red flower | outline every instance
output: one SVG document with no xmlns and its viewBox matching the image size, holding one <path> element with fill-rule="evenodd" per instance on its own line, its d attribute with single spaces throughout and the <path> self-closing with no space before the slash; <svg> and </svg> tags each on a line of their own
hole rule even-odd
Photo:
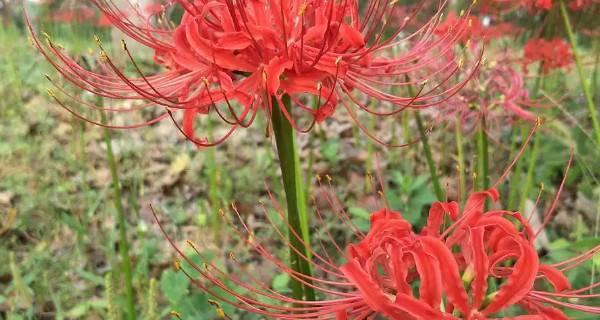
<svg viewBox="0 0 600 320">
<path fill-rule="evenodd" d="M 541 263 L 533 243 L 539 231 L 532 228 L 528 218 L 517 212 L 502 210 L 483 211 L 486 198 L 498 200 L 498 193 L 494 188 L 484 192 L 472 193 L 462 211 L 456 202 L 436 202 L 432 204 L 425 227 L 417 234 L 399 212 L 383 209 L 371 214 L 371 230 L 365 235 L 357 229 L 343 210 L 333 209 L 346 227 L 356 231 L 357 242 L 347 248 L 347 262 L 340 267 L 331 256 L 331 250 L 342 253 L 341 247 L 329 233 L 324 234 L 333 242 L 312 247 L 322 250 L 314 250 L 306 246 L 313 258 L 304 257 L 315 271 L 316 277 L 308 277 L 292 270 L 274 256 L 248 227 L 233 206 L 240 223 L 228 223 L 233 227 L 241 225 L 240 237 L 258 254 L 294 279 L 312 287 L 321 293 L 323 299 L 319 301 L 299 301 L 278 293 L 260 280 L 232 255 L 232 269 L 242 271 L 238 274 L 228 275 L 212 264 L 199 267 L 169 238 L 180 257 L 200 274 L 200 278 L 193 278 L 186 267 L 181 268 L 199 288 L 212 294 L 222 301 L 249 312 L 280 319 L 366 319 L 380 315 L 390 319 L 457 319 L 474 320 L 502 318 L 499 312 L 520 310 L 519 315 L 511 319 L 536 319 L 545 320 L 568 319 L 560 309 L 569 308 L 600 315 L 600 307 L 577 304 L 563 299 L 586 299 L 600 296 L 581 293 L 600 284 L 596 283 L 586 288 L 573 289 L 564 272 L 588 260 L 600 251 L 600 245 L 579 256 L 560 263 L 549 265 Z M 284 234 L 274 223 L 275 233 L 290 247 Z M 544 218 L 542 229 L 551 217 L 555 202 Z M 206 261 L 201 252 L 193 243 L 188 242 L 192 249 Z M 334 208 L 338 207 L 336 198 L 327 198 Z M 324 224 L 322 213 L 317 211 L 318 219 Z M 224 290 L 229 296 L 218 295 Z M 447 228 L 444 221 L 451 221 Z M 499 287 L 488 285 L 495 282 Z M 279 210 L 282 219 L 286 216 Z"/>
<path fill-rule="evenodd" d="M 393 115 L 407 108 L 424 108 L 445 101 L 462 87 L 471 75 L 458 80 L 454 75 L 459 69 L 455 62 L 439 62 L 467 32 L 467 14 L 455 21 L 453 30 L 433 37 L 434 26 L 438 23 L 443 4 L 429 20 L 413 28 L 423 4 L 419 4 L 405 16 L 400 25 L 390 26 L 388 22 L 398 9 L 394 2 L 369 1 L 366 10 L 359 10 L 358 1 L 296 0 L 265 1 L 261 0 L 232 1 L 228 0 L 180 0 L 174 2 L 185 10 L 182 20 L 174 29 L 167 24 L 156 24 L 139 12 L 126 15 L 110 1 L 93 0 L 96 5 L 110 22 L 134 40 L 155 51 L 154 62 L 165 70 L 153 76 L 142 75 L 137 63 L 131 61 L 139 76 L 132 78 L 121 71 L 101 47 L 100 72 L 93 72 L 82 68 L 49 39 L 46 47 L 35 37 L 35 44 L 61 74 L 80 88 L 109 99 L 138 101 L 139 105 L 126 109 L 111 107 L 104 109 L 117 112 L 135 111 L 158 105 L 164 112 L 150 121 L 127 128 L 150 124 L 167 117 L 177 110 L 183 110 L 182 132 L 198 145 L 207 146 L 219 143 L 232 134 L 238 127 L 249 127 L 260 111 L 269 114 L 275 100 L 281 107 L 283 95 L 290 96 L 293 103 L 292 111 L 282 110 L 286 118 L 296 129 L 304 132 L 333 115 L 340 104 L 356 119 L 356 109 L 377 116 Z M 231 129 L 222 137 L 212 142 L 196 138 L 195 120 L 198 115 L 217 114 Z M 416 96 L 403 95 L 399 87 L 415 86 Z M 382 102 L 380 107 L 373 109 L 365 98 L 375 99 Z M 430 74 L 423 72 L 433 63 L 442 66 Z M 409 48 L 394 56 L 388 56 L 392 48 Z M 125 45 L 125 53 L 131 58 L 131 53 Z M 157 5 L 149 9 L 156 14 Z"/>
<path fill-rule="evenodd" d="M 471 39 L 488 41 L 497 38 L 510 35 L 516 31 L 512 24 L 508 23 L 490 24 L 490 20 L 489 17 L 484 17 L 486 23 L 482 23 L 482 20 L 477 16 L 474 15 L 467 17 L 468 28 L 460 40 L 464 43 Z M 436 29 L 436 33 L 440 34 L 444 34 L 452 30 L 462 18 L 459 18 L 453 10 L 447 16 L 443 23 L 440 24 Z"/>
<path fill-rule="evenodd" d="M 530 39 L 525 45 L 523 63 L 525 68 L 530 64 L 536 62 L 540 62 L 544 73 L 550 72 L 551 70 L 563 68 L 569 66 L 573 61 L 573 55 L 570 47 L 562 38 L 556 38 L 552 40 L 547 40 L 540 38 L 536 39 Z"/>
<path fill-rule="evenodd" d="M 474 77 L 461 91 L 435 110 L 434 119 L 435 123 L 448 122 L 452 123 L 457 117 L 465 130 L 470 131 L 478 127 L 481 118 L 485 118 L 488 134 L 493 135 L 497 128 L 502 128 L 518 119 L 534 123 L 539 118 L 535 111 L 548 105 L 540 99 L 530 99 L 522 73 L 510 66 L 509 59 L 502 58 L 494 62 L 482 66 Z"/>
</svg>

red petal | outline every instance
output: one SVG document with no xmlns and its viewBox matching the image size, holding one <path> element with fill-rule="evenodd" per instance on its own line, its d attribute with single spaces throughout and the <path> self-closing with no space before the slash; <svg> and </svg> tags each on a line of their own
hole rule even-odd
<svg viewBox="0 0 600 320">
<path fill-rule="evenodd" d="M 277 94 L 278 89 L 279 91 L 281 80 L 280 82 L 280 77 L 286 69 L 290 69 L 293 65 L 292 61 L 287 60 L 279 57 L 274 57 L 276 58 L 271 59 L 268 65 L 265 69 L 266 75 L 267 73 L 268 92 L 273 95 Z"/>
<path fill-rule="evenodd" d="M 520 246 L 520 254 L 517 261 L 512 269 L 512 273 L 508 278 L 505 284 L 501 286 L 499 290 L 488 306 L 482 312 L 487 315 L 495 313 L 506 307 L 509 307 L 525 297 L 532 289 L 537 273 L 539 265 L 539 259 L 533 246 L 525 240 L 516 237 L 512 239 Z"/>
<path fill-rule="evenodd" d="M 482 302 L 487 290 L 487 283 L 489 264 L 488 256 L 485 251 L 484 242 L 484 235 L 485 229 L 481 227 L 470 229 L 470 241 L 473 263 L 473 269 L 475 273 L 474 279 L 471 285 L 473 291 L 472 304 L 472 309 L 478 309 Z"/>
<path fill-rule="evenodd" d="M 549 281 L 554 288 L 556 292 L 560 292 L 567 289 L 571 289 L 571 284 L 567 277 L 563 273 L 557 269 L 551 266 L 543 264 L 539 266 L 539 272 L 543 274 L 545 278 Z"/>
<path fill-rule="evenodd" d="M 437 258 L 441 266 L 444 266 L 444 276 L 442 280 L 445 291 L 449 301 L 453 304 L 464 314 L 468 314 L 469 312 L 468 297 L 459 274 L 459 268 L 453 255 L 443 242 L 436 238 L 428 236 L 423 236 L 419 240 L 425 250 Z"/>
<path fill-rule="evenodd" d="M 453 201 L 445 203 L 441 202 L 434 202 L 430 208 L 426 226 L 421 233 L 424 235 L 428 235 L 435 236 L 440 234 L 440 228 L 443 222 L 444 215 L 449 214 L 452 220 L 456 220 L 459 210 L 458 203 Z"/>
<path fill-rule="evenodd" d="M 425 252 L 421 246 L 415 250 L 410 250 L 415 260 L 415 264 L 421 281 L 419 289 L 420 296 L 419 298 L 433 308 L 438 309 L 440 305 L 442 296 L 442 282 L 439 261 Z"/>
</svg>

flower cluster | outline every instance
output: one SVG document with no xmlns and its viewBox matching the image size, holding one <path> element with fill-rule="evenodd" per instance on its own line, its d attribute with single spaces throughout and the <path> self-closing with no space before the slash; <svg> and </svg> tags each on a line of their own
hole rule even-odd
<svg viewBox="0 0 600 320">
<path fill-rule="evenodd" d="M 280 108 L 287 121 L 298 131 L 305 132 L 334 114 L 337 107 L 341 104 L 356 121 L 356 110 L 375 116 L 391 116 L 407 108 L 424 108 L 445 101 L 463 87 L 479 64 L 480 55 L 474 54 L 471 64 L 441 61 L 469 31 L 468 10 L 443 33 L 435 32 L 447 1 L 440 1 L 433 15 L 423 22 L 421 13 L 426 2 L 419 3 L 410 10 L 399 9 L 395 1 L 369 1 L 365 10 L 359 9 L 359 1 L 303 0 L 263 1 L 257 0 L 234 1 L 228 0 L 179 0 L 160 7 L 163 13 L 178 5 L 184 10 L 183 18 L 174 26 L 163 21 L 167 15 L 155 12 L 164 19 L 149 19 L 135 6 L 126 14 L 111 1 L 92 0 L 111 23 L 137 42 L 153 50 L 155 63 L 164 70 L 154 75 L 144 75 L 124 43 L 123 47 L 137 74 L 132 77 L 121 70 L 99 44 L 101 51 L 100 71 L 94 72 L 83 68 L 48 37 L 46 45 L 36 37 L 33 28 L 29 23 L 36 46 L 65 78 L 80 88 L 109 99 L 128 100 L 139 103 L 127 108 L 105 107 L 107 111 L 123 113 L 159 106 L 162 113 L 143 123 L 112 128 L 128 128 L 151 124 L 170 116 L 178 124 L 172 113 L 178 110 L 183 111 L 182 125 L 177 125 L 187 138 L 201 146 L 215 145 L 229 137 L 237 128 L 250 126 L 259 112 L 270 114 L 272 108 Z M 231 128 L 222 136 L 210 142 L 204 137 L 196 137 L 195 123 L 198 115 L 217 114 Z M 397 20 L 398 9 L 405 14 L 399 25 L 390 25 L 388 21 Z M 77 113 L 53 93 L 53 97 L 71 112 Z M 471 70 L 461 77 L 458 71 L 467 64 Z M 376 109 L 369 104 L 369 98 L 382 102 Z M 292 108 L 283 108 L 286 97 L 291 98 Z M 434 62 L 438 67 L 434 71 L 424 71 Z M 415 95 L 408 94 L 406 87 L 414 87 Z M 397 48 L 395 56 L 388 55 L 392 48 Z"/>
<path fill-rule="evenodd" d="M 410 223 L 403 219 L 402 214 L 385 208 L 371 214 L 371 229 L 366 235 L 357 229 L 343 210 L 336 211 L 338 216 L 351 230 L 355 230 L 358 243 L 348 246 L 346 263 L 339 266 L 325 248 L 334 248 L 342 255 L 341 247 L 329 233 L 330 244 L 320 243 L 321 253 L 304 244 L 313 258 L 304 257 L 321 277 L 310 277 L 293 271 L 275 257 L 261 242 L 256 234 L 250 230 L 238 214 L 243 231 L 239 232 L 251 248 L 292 278 L 318 291 L 324 299 L 317 301 L 299 301 L 278 293 L 250 273 L 228 275 L 213 264 L 197 266 L 169 239 L 181 257 L 201 274 L 202 279 L 193 278 L 194 284 L 225 302 L 249 312 L 282 319 L 366 319 L 378 315 L 393 319 L 492 319 L 502 317 L 500 313 L 517 315 L 514 319 L 569 319 L 560 309 L 569 308 L 600 315 L 600 308 L 571 302 L 578 298 L 580 302 L 599 296 L 582 292 L 600 285 L 596 283 L 585 288 L 573 289 L 564 273 L 588 260 L 600 251 L 600 245 L 572 259 L 553 264 L 542 264 L 533 243 L 540 230 L 534 230 L 527 217 L 518 212 L 502 210 L 484 211 L 485 199 L 498 200 L 498 193 L 494 188 L 483 192 L 472 193 L 462 211 L 456 202 L 436 202 L 432 204 L 425 227 L 419 232 L 414 231 Z M 548 223 L 553 207 L 544 217 L 544 225 Z M 195 252 L 201 255 L 201 251 L 192 243 L 188 242 Z M 338 205 L 335 199 L 327 198 L 333 207 Z M 237 260 L 232 258 L 236 269 L 241 266 Z M 273 225 L 284 241 L 286 237 Z M 181 270 L 191 277 L 185 267 Z M 323 219 L 322 214 L 318 211 L 318 218 Z"/>
<path fill-rule="evenodd" d="M 537 62 L 541 63 L 542 72 L 547 73 L 553 70 L 566 67 L 573 63 L 573 54 L 569 45 L 562 38 L 555 38 L 551 40 L 542 39 L 542 38 L 530 39 L 525 45 L 524 50 L 523 64 L 525 68 L 530 64 Z"/>
<path fill-rule="evenodd" d="M 470 131 L 478 127 L 481 119 L 485 117 L 486 125 L 490 130 L 501 127 L 518 119 L 534 123 L 538 117 L 536 111 L 546 106 L 542 100 L 529 98 L 529 94 L 522 73 L 511 67 L 506 58 L 499 61 L 484 64 L 469 84 L 459 93 L 436 109 L 434 116 L 434 123 L 451 122 L 458 118 L 464 130 Z"/>
<path fill-rule="evenodd" d="M 481 18 L 475 15 L 468 16 L 467 22 L 469 26 L 468 30 L 462 38 L 460 42 L 465 43 L 470 40 L 478 40 L 489 41 L 498 38 L 508 36 L 516 32 L 516 28 L 511 23 L 505 22 L 495 24 L 491 24 L 491 19 L 488 17 Z M 444 34 L 451 30 L 458 21 L 456 13 L 452 11 L 447 16 L 443 23 L 438 26 L 436 30 L 437 34 Z"/>
</svg>

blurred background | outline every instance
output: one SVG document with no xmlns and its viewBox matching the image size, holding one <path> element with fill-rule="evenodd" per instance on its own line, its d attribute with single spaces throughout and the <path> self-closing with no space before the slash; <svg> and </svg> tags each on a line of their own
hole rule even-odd
<svg viewBox="0 0 600 320">
<path fill-rule="evenodd" d="M 31 44 L 21 1 L 0 0 L 0 319 L 96 319 L 119 318 L 124 303 L 118 299 L 124 289 L 118 272 L 112 273 L 119 264 L 118 239 L 104 129 L 74 118 L 46 93 L 53 83 L 62 84 L 60 77 Z M 166 319 L 174 309 L 185 319 L 216 319 L 215 309 L 207 295 L 193 288 L 189 280 L 171 266 L 175 255 L 155 221 L 148 205 L 156 207 L 165 229 L 179 241 L 188 239 L 200 244 L 205 255 L 220 261 L 231 251 L 248 264 L 248 272 L 254 272 L 285 293 L 289 279 L 273 267 L 261 264 L 238 240 L 228 238 L 227 227 L 214 223 L 218 210 L 235 203 L 242 216 L 268 240 L 271 232 L 259 202 L 268 202 L 267 185 L 282 200 L 279 172 L 272 138 L 265 136 L 266 119 L 260 118 L 250 129 L 238 131 L 231 139 L 215 148 L 199 150 L 185 139 L 169 120 L 141 129 L 110 132 L 123 192 L 123 203 L 128 222 L 137 306 L 142 319 Z M 539 25 L 555 22 L 554 36 L 567 39 L 559 20 L 548 22 L 555 11 L 533 15 L 528 7 L 494 14 L 478 5 L 475 18 L 486 28 L 491 24 L 510 23 L 514 29 L 496 36 L 487 46 L 486 62 L 511 63 L 523 76 L 525 88 L 538 88 L 544 106 L 534 112 L 545 120 L 536 150 L 529 147 L 500 191 L 502 208 L 542 214 L 549 208 L 565 171 L 571 149 L 575 157 L 555 215 L 537 245 L 547 261 L 566 259 L 598 244 L 600 201 L 600 165 L 589 116 L 574 64 L 546 73 L 541 84 L 537 66 L 526 71 L 521 62 L 527 40 L 539 34 Z M 390 150 L 375 143 L 357 128 L 350 117 L 342 109 L 310 133 L 298 135 L 307 190 L 314 196 L 311 207 L 328 207 L 321 194 L 334 191 L 359 227 L 368 231 L 369 212 L 381 205 L 368 173 L 378 171 L 382 174 L 390 207 L 400 211 L 418 227 L 423 225 L 423 215 L 435 198 L 421 144 Z M 80 61 L 94 61 L 99 51 L 93 36 L 98 35 L 109 50 L 123 38 L 89 1 L 57 0 L 24 1 L 36 31 L 45 32 Z M 431 128 L 429 143 L 448 198 L 460 200 L 465 192 L 460 192 L 460 171 L 466 179 L 466 191 L 471 189 L 477 155 L 473 124 L 442 120 L 439 111 L 424 111 L 423 116 Z M 511 116 L 499 118 L 490 134 L 490 179 L 494 182 L 512 161 L 532 124 Z M 591 7 L 572 14 L 585 74 L 589 77 L 597 110 L 599 98 L 598 4 L 592 1 Z M 418 137 L 413 113 L 408 111 L 380 122 L 366 117 L 363 123 L 385 141 L 411 141 Z M 584 286 L 597 277 L 598 258 L 569 274 L 575 286 Z M 320 226 L 314 237 L 325 240 L 328 231 L 343 243 L 352 241 L 351 233 L 333 220 Z M 147 73 L 157 72 L 152 63 L 153 53 L 135 45 L 129 48 Z M 201 125 L 218 136 L 220 123 L 204 121 Z M 273 252 L 284 257 L 288 250 L 273 239 Z M 316 175 L 332 177 L 331 187 L 317 184 Z M 250 315 L 240 314 L 224 305 L 226 312 L 238 319 L 254 319 Z M 521 188 L 530 171 L 532 184 L 528 191 Z M 457 166 L 458 148 L 462 148 L 464 167 Z M 170 18 L 175 22 L 182 12 L 171 11 Z M 152 0 L 139 1 L 141 7 L 153 4 Z M 462 142 L 456 142 L 457 131 L 461 131 Z"/>
</svg>

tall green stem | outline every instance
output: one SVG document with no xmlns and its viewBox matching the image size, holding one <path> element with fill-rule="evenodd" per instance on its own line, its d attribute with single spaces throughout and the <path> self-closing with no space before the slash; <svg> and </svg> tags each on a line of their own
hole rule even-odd
<svg viewBox="0 0 600 320">
<path fill-rule="evenodd" d="M 520 176 L 523 170 L 524 159 L 519 159 L 516 164 L 516 167 L 512 174 L 510 181 L 510 188 L 507 206 L 508 210 L 513 210 L 515 203 L 518 194 L 521 189 Z M 526 126 L 522 124 L 520 132 L 523 142 L 527 136 L 527 131 Z M 513 138 L 514 140 L 514 133 Z"/>
<path fill-rule="evenodd" d="M 440 184 L 436 169 L 435 162 L 433 161 L 431 149 L 429 145 L 428 138 L 424 128 L 423 122 L 419 113 L 420 112 L 415 112 L 415 117 L 418 129 L 420 135 L 421 143 L 423 147 L 426 159 L 429 169 L 434 189 L 435 194 L 439 201 L 445 201 L 445 196 L 442 188 Z"/>
<path fill-rule="evenodd" d="M 457 159 L 458 164 L 459 182 L 459 186 L 460 196 L 459 201 L 461 204 L 464 203 L 465 196 L 467 191 L 466 190 L 465 164 L 463 142 L 464 144 L 463 136 L 461 119 L 457 116 L 455 127 L 456 125 L 455 131 L 456 137 Z"/>
<path fill-rule="evenodd" d="M 285 108 L 290 114 L 291 104 L 290 97 L 286 95 L 282 99 L 284 106 L 279 106 L 277 101 L 273 98 L 272 119 L 272 126 L 275 137 L 286 198 L 287 204 L 288 214 L 287 218 L 290 226 L 298 235 L 302 237 L 307 246 L 310 245 L 309 227 L 303 183 L 300 170 L 300 163 L 294 135 L 294 131 L 291 125 L 281 110 L 281 108 Z M 309 262 L 298 253 L 301 253 L 305 258 L 310 258 L 309 252 L 299 239 L 295 236 L 293 231 L 289 230 L 288 235 L 291 246 L 290 251 L 291 266 L 293 270 L 310 277 L 312 272 Z M 291 287 L 295 298 L 301 300 L 315 300 L 315 295 L 314 291 L 311 287 L 296 280 L 292 279 Z"/>
<path fill-rule="evenodd" d="M 593 127 L 595 134 L 596 139 L 596 143 L 600 145 L 600 125 L 596 109 L 591 91 L 586 80 L 582 65 L 581 60 L 578 53 L 578 49 L 576 41 L 571 25 L 566 6 L 563 0 L 560 0 L 560 8 L 563 19 L 569 40 L 571 44 L 578 74 L 582 89 L 584 93 L 592 122 Z"/>
<path fill-rule="evenodd" d="M 524 188 L 521 194 L 521 198 L 519 204 L 519 209 L 522 213 L 525 208 L 526 201 L 528 198 L 529 193 L 533 183 L 534 173 L 536 168 L 536 164 L 539 152 L 539 146 L 541 138 L 541 134 L 538 132 L 536 132 L 531 152 L 528 158 L 529 162 L 528 163 L 527 173 Z"/>
<path fill-rule="evenodd" d="M 220 167 L 217 162 L 215 148 L 209 148 L 206 151 L 207 166 L 206 167 L 208 176 L 209 188 L 209 203 L 211 210 L 211 227 L 213 231 L 214 237 L 218 244 L 221 242 L 221 220 L 217 212 L 221 206 L 221 202 L 218 185 L 220 173 Z M 209 118 L 207 125 L 207 129 L 210 140 L 212 138 L 212 123 Z"/>
<path fill-rule="evenodd" d="M 119 232 L 119 246 L 122 262 L 122 270 L 125 283 L 127 319 L 132 320 L 136 318 L 131 264 L 129 257 L 129 244 L 127 238 L 127 225 L 122 200 L 121 187 L 118 172 L 117 160 L 115 159 L 112 147 L 112 139 L 110 130 L 106 128 L 104 130 L 104 138 L 107 150 L 107 156 L 112 179 L 112 183 L 115 209 L 116 209 Z M 106 116 L 104 112 L 101 112 L 101 117 L 102 123 L 106 123 Z"/>
<path fill-rule="evenodd" d="M 477 149 L 478 153 L 477 164 L 477 181 L 479 182 L 479 186 L 480 190 L 487 190 L 489 187 L 489 167 L 488 144 L 488 140 L 486 130 L 486 124 L 485 117 L 481 117 L 480 126 L 477 135 Z M 489 204 L 486 200 L 486 209 Z"/>
</svg>

